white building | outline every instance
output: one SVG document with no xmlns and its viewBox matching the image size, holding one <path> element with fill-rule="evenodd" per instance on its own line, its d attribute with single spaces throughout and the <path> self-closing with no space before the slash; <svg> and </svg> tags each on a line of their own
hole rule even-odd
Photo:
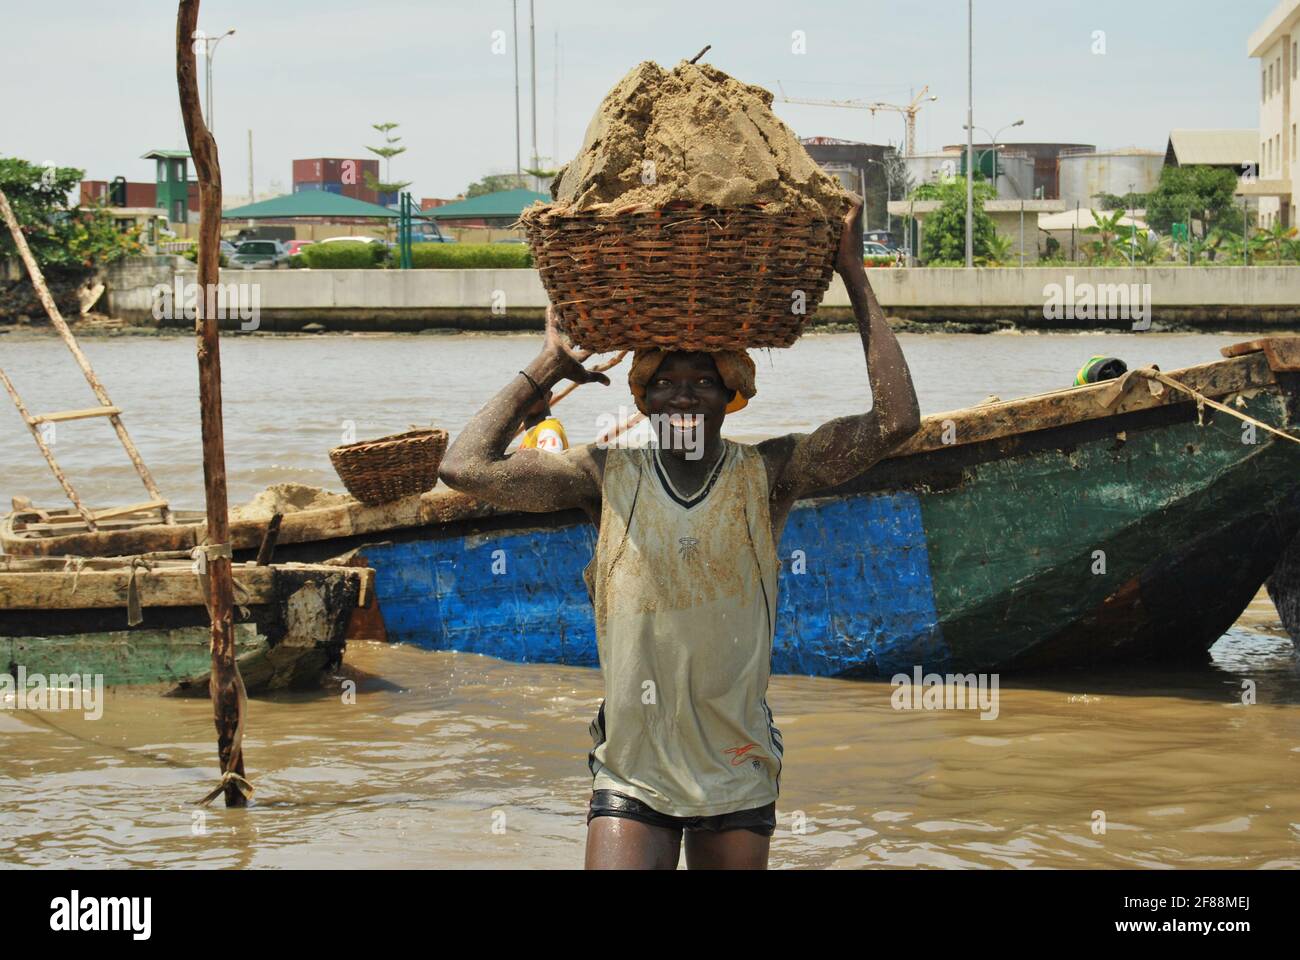
<svg viewBox="0 0 1300 960">
<path fill-rule="evenodd" d="M 1300 48 L 1300 0 L 1282 0 L 1250 37 L 1248 43 L 1249 56 L 1260 60 L 1261 88 L 1259 131 L 1259 170 L 1254 182 L 1243 183 L 1238 192 L 1259 197 L 1260 224 L 1266 228 L 1279 220 L 1286 226 L 1297 226 L 1296 211 L 1297 151 L 1297 127 L 1294 109 L 1298 80 L 1297 73 Z"/>
</svg>

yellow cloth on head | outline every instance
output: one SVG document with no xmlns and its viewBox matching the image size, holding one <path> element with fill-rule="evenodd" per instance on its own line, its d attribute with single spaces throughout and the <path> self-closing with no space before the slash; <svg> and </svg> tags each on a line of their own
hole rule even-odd
<svg viewBox="0 0 1300 960">
<path fill-rule="evenodd" d="M 744 350 L 709 352 L 725 386 L 734 392 L 725 409 L 726 414 L 741 410 L 756 393 L 754 362 Z M 649 412 L 644 405 L 646 388 L 654 374 L 670 351 L 648 348 L 635 350 L 628 376 L 629 389 L 639 410 L 645 415 Z"/>
</svg>

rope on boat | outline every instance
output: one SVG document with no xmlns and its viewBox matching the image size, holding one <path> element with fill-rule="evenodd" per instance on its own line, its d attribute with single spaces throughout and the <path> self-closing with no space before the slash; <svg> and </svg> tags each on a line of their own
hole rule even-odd
<svg viewBox="0 0 1300 960">
<path fill-rule="evenodd" d="M 1266 431 L 1293 442 L 1300 443 L 1300 438 L 1280 430 L 1251 416 L 1244 414 L 1208 397 L 1192 388 L 1161 373 L 1155 366 L 1133 370 L 1133 374 L 1166 385 L 1189 395 L 1197 401 L 1198 409 L 1198 424 L 1203 425 L 1203 408 L 1207 405 Z"/>
<path fill-rule="evenodd" d="M 212 544 L 205 543 L 195 546 L 188 555 L 196 561 L 194 569 L 200 580 L 204 603 L 211 618 L 211 608 L 208 602 L 209 590 L 208 564 L 211 560 L 223 558 L 233 561 L 233 550 L 230 544 Z M 237 597 L 235 604 L 239 609 L 242 619 L 247 621 L 251 614 L 245 605 L 251 597 L 247 589 L 232 576 L 231 578 L 233 590 Z"/>
<path fill-rule="evenodd" d="M 87 563 L 87 558 L 74 556 L 67 556 L 65 560 L 63 572 L 69 572 L 73 573 L 72 587 L 70 593 L 75 594 L 80 573 Z"/>
<path fill-rule="evenodd" d="M 219 783 L 198 805 L 207 806 L 232 783 L 246 800 L 251 799 L 255 789 L 249 781 L 235 771 L 242 757 L 242 744 L 247 708 L 247 695 L 242 676 L 236 666 L 234 679 L 237 695 L 237 723 L 230 750 L 228 763 Z M 230 543 L 204 543 L 194 547 L 190 554 L 196 562 L 194 568 L 202 586 L 204 602 L 211 618 L 211 608 L 208 603 L 209 589 L 208 561 L 222 558 L 233 561 L 233 551 Z M 231 576 L 233 593 L 241 594 L 246 602 L 249 596 L 246 589 Z M 244 619 L 248 619 L 249 612 L 237 602 Z M 209 675 L 209 685 L 215 682 L 215 672 Z"/>
<path fill-rule="evenodd" d="M 218 785 L 197 804 L 201 806 L 207 806 L 226 789 L 227 785 L 233 783 L 246 800 L 251 799 L 255 791 L 253 785 L 244 777 L 235 771 L 242 757 L 242 744 L 247 708 L 247 700 L 246 689 L 240 673 L 237 668 L 234 673 L 235 686 L 238 695 L 237 724 L 229 756 L 228 769 L 224 772 Z M 208 680 L 211 684 L 214 678 Z"/>
<path fill-rule="evenodd" d="M 227 784 L 234 783 L 236 787 L 246 799 L 250 799 L 255 791 L 252 785 L 246 779 L 235 772 L 231 770 L 222 775 L 221 783 L 199 802 L 197 806 L 207 806 L 226 789 Z"/>
<path fill-rule="evenodd" d="M 132 557 L 128 582 L 127 599 L 128 626 L 135 627 L 144 621 L 137 578 L 138 570 L 142 567 L 147 570 L 154 570 L 154 563 L 142 557 Z"/>
</svg>

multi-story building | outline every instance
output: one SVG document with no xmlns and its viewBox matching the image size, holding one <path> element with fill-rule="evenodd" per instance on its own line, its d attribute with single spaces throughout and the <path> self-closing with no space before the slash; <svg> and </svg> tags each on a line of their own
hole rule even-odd
<svg viewBox="0 0 1300 960">
<path fill-rule="evenodd" d="M 1268 227 L 1279 221 L 1286 226 L 1296 226 L 1296 185 L 1300 167 L 1297 163 L 1297 118 L 1294 109 L 1299 82 L 1300 55 L 1300 0 L 1282 0 L 1248 39 L 1248 54 L 1260 62 L 1259 170 L 1254 176 L 1248 176 L 1238 192 L 1259 197 L 1260 226 Z"/>
</svg>

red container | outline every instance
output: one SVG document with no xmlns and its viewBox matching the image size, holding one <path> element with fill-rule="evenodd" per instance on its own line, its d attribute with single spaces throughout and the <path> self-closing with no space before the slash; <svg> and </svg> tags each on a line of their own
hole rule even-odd
<svg viewBox="0 0 1300 960">
<path fill-rule="evenodd" d="M 156 183 L 128 182 L 126 184 L 126 207 L 141 208 L 154 207 L 156 203 Z"/>
<path fill-rule="evenodd" d="M 324 181 L 322 160 L 317 159 L 302 159 L 293 161 L 292 168 L 292 178 L 294 183 L 319 183 Z"/>
<path fill-rule="evenodd" d="M 352 184 L 344 183 L 342 186 L 342 195 L 348 197 L 370 203 L 378 203 L 378 196 L 377 192 L 366 187 L 364 183 Z"/>
<path fill-rule="evenodd" d="M 97 180 L 82 180 L 80 184 L 80 195 L 79 204 L 86 205 L 96 202 L 102 202 L 107 203 L 109 196 L 108 185 L 107 181 Z"/>
<path fill-rule="evenodd" d="M 341 179 L 342 160 L 329 158 L 313 158 L 293 161 L 293 182 L 298 183 L 320 183 L 329 182 L 338 183 Z"/>
</svg>

